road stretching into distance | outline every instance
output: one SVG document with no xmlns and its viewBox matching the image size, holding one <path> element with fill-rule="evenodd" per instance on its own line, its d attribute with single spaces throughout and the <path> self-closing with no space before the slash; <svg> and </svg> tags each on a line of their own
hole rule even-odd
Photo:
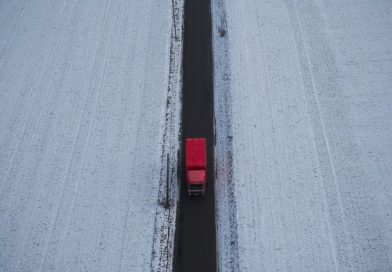
<svg viewBox="0 0 392 272">
<path fill-rule="evenodd" d="M 213 171 L 214 161 L 213 147 L 214 143 L 213 122 L 213 96 L 211 19 L 210 8 L 210 0 L 203 0 L 193 1 L 185 0 L 185 13 L 183 59 L 182 136 L 182 170 L 180 202 L 176 230 L 176 244 L 174 262 L 174 271 L 199 271 L 216 271 L 216 237 L 215 214 L 214 179 Z M 185 139 L 192 137 L 205 137 L 207 141 L 207 188 L 205 197 L 188 197 L 187 188 L 185 178 Z"/>
</svg>

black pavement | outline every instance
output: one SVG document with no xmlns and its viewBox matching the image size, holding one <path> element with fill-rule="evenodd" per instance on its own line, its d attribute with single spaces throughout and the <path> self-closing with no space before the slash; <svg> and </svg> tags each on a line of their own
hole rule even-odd
<svg viewBox="0 0 392 272">
<path fill-rule="evenodd" d="M 213 101 L 212 58 L 210 0 L 185 0 L 185 18 L 183 60 L 182 144 L 182 171 L 180 205 L 177 222 L 174 267 L 175 271 L 198 272 L 216 271 L 216 239 L 215 216 L 214 177 L 214 164 Z M 205 197 L 188 197 L 185 178 L 185 139 L 191 137 L 205 137 L 207 141 L 207 160 L 208 164 L 207 175 L 208 186 Z"/>
</svg>

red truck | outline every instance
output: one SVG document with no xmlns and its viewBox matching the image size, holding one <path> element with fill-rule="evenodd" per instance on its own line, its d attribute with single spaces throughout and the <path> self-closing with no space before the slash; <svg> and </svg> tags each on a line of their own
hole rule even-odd
<svg viewBox="0 0 392 272">
<path fill-rule="evenodd" d="M 186 141 L 186 176 L 188 188 L 188 192 L 189 196 L 194 195 L 203 195 L 204 197 L 206 186 L 207 159 L 206 150 L 206 138 L 187 138 Z"/>
</svg>

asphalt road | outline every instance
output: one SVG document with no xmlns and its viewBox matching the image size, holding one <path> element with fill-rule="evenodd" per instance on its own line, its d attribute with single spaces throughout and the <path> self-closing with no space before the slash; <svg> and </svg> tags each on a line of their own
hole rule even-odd
<svg viewBox="0 0 392 272">
<path fill-rule="evenodd" d="M 213 99 L 212 66 L 211 24 L 210 7 L 210 0 L 189 1 L 185 2 L 185 18 L 183 60 L 183 100 L 182 123 L 182 174 L 180 204 L 177 222 L 176 245 L 175 251 L 174 266 L 175 271 L 216 271 L 216 246 L 214 180 L 213 130 Z M 207 174 L 208 184 L 206 195 L 199 198 L 195 197 L 191 198 L 187 195 L 185 179 L 185 139 L 191 137 L 207 137 L 207 150 L 208 170 Z"/>
</svg>

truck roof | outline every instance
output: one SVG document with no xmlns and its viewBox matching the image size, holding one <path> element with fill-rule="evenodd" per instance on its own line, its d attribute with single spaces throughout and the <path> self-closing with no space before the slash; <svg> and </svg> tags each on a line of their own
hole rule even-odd
<svg viewBox="0 0 392 272">
<path fill-rule="evenodd" d="M 189 138 L 187 139 L 186 140 L 186 167 L 189 168 L 189 167 L 194 168 L 205 168 L 207 164 L 206 147 L 206 139 L 204 138 Z"/>
<path fill-rule="evenodd" d="M 206 170 L 190 170 L 188 171 L 187 172 L 187 180 L 189 184 L 205 184 L 206 180 Z"/>
</svg>

